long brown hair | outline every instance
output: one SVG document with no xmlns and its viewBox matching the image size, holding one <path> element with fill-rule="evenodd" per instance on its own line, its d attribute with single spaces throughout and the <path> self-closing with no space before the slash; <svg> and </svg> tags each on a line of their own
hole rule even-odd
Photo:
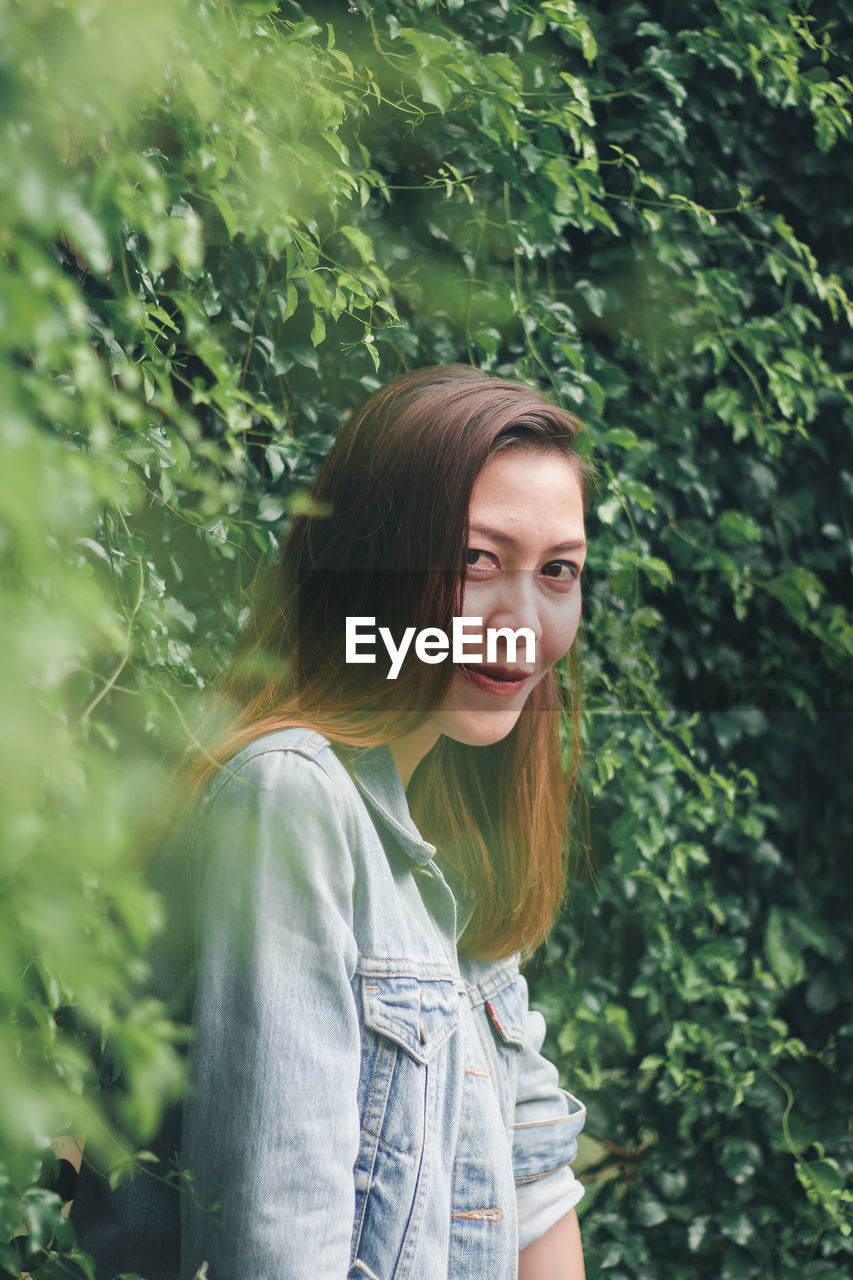
<svg viewBox="0 0 853 1280">
<path fill-rule="evenodd" d="M 469 504 L 475 481 L 486 461 L 498 450 L 524 446 L 559 451 L 573 459 L 582 488 L 589 472 L 573 447 L 581 423 L 527 386 L 497 379 L 465 366 L 444 366 L 404 374 L 374 393 L 343 426 L 310 491 L 310 513 L 297 516 L 241 641 L 222 692 L 235 712 L 226 737 L 195 772 L 199 781 L 257 736 L 293 725 L 310 726 L 341 747 L 387 744 L 419 728 L 445 696 L 453 676 L 452 663 L 429 665 L 408 657 L 397 680 L 387 680 L 384 666 L 352 666 L 345 663 L 344 618 L 371 616 L 398 636 L 405 626 L 451 628 L 452 617 L 461 613 Z M 496 960 L 541 942 L 559 909 L 565 878 L 569 793 L 578 759 L 578 666 L 570 654 L 565 694 L 574 728 L 574 766 L 566 779 L 560 764 L 558 722 L 561 697 L 552 671 L 534 688 L 509 736 L 490 747 L 467 747 L 443 737 L 419 764 L 407 791 L 411 812 L 424 837 L 434 843 L 473 910 L 461 943 L 466 953 Z"/>
</svg>

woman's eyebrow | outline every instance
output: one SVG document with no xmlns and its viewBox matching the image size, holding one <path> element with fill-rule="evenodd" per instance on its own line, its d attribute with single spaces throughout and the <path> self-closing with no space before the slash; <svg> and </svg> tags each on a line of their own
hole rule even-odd
<svg viewBox="0 0 853 1280">
<path fill-rule="evenodd" d="M 517 540 L 507 533 L 490 527 L 478 524 L 471 524 L 468 533 L 484 535 L 498 542 L 514 546 L 518 545 Z M 586 550 L 586 542 L 582 539 L 569 541 L 552 546 L 548 551 L 553 553 Z"/>
</svg>

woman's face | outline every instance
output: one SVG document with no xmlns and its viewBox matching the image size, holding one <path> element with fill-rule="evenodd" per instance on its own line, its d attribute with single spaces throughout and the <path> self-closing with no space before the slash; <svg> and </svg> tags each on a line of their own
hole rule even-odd
<svg viewBox="0 0 853 1280">
<path fill-rule="evenodd" d="M 484 466 L 474 485 L 469 511 L 468 564 L 461 615 L 482 618 L 482 628 L 529 628 L 535 636 L 535 660 L 528 662 L 523 639 L 511 661 L 506 639 L 497 639 L 496 662 L 455 666 L 452 686 L 434 714 L 431 729 L 467 745 L 488 745 L 501 740 L 511 731 L 532 689 L 569 649 L 578 629 L 581 610 L 580 574 L 586 552 L 581 488 L 574 464 L 561 452 L 519 445 L 495 454 Z"/>
</svg>

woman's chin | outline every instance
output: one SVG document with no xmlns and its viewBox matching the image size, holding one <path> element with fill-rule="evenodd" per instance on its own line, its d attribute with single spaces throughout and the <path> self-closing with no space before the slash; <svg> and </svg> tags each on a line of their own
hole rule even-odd
<svg viewBox="0 0 853 1280">
<path fill-rule="evenodd" d="M 511 732 L 518 720 L 522 708 L 518 707 L 513 709 L 465 710 L 446 711 L 442 715 L 441 733 L 455 741 L 468 746 L 489 746 L 501 741 Z"/>
</svg>

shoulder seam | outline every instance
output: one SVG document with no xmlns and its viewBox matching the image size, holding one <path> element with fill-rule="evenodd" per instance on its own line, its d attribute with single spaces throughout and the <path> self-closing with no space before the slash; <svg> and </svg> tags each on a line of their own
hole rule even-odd
<svg viewBox="0 0 853 1280">
<path fill-rule="evenodd" d="M 220 794 L 225 785 L 233 779 L 243 783 L 239 775 L 249 764 L 268 755 L 294 755 L 314 764 L 332 786 L 336 797 L 340 796 L 339 788 L 341 779 L 328 765 L 327 761 L 320 759 L 326 748 L 358 801 L 363 807 L 363 800 L 349 773 L 331 749 L 329 741 L 315 731 L 308 731 L 315 742 L 280 743 L 259 745 L 255 751 L 250 744 L 221 767 L 220 774 L 207 793 L 202 797 L 205 809 L 209 809 Z M 351 804 L 338 806 L 338 814 L 350 840 L 355 836 L 353 824 L 354 813 Z"/>
</svg>

